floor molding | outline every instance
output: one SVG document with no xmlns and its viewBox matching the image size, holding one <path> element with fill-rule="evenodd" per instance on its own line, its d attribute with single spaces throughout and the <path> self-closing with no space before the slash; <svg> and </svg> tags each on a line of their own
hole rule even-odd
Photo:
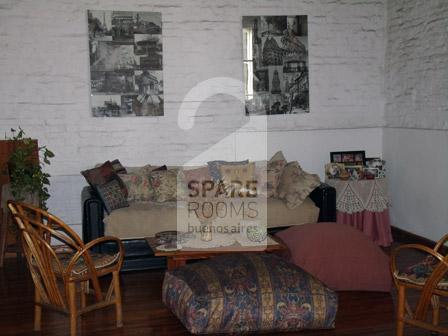
<svg viewBox="0 0 448 336">
<path fill-rule="evenodd" d="M 394 226 L 391 226 L 391 228 L 393 239 L 396 242 L 404 243 L 409 244 L 419 244 L 427 246 L 431 248 L 435 246 L 436 242 L 432 240 L 418 235 L 399 228 Z M 441 249 L 443 254 L 446 254 L 448 251 L 448 246 L 445 246 Z"/>
</svg>

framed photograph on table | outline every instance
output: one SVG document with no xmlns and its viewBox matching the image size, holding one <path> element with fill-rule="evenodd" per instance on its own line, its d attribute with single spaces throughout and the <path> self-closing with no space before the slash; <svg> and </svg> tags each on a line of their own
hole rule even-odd
<svg viewBox="0 0 448 336">
<path fill-rule="evenodd" d="M 345 166 L 345 168 L 347 172 L 350 176 L 350 179 L 355 180 L 359 180 L 364 178 L 364 170 L 363 166 L 359 165 L 357 166 Z"/>
<path fill-rule="evenodd" d="M 345 165 L 346 166 L 363 166 L 365 162 L 365 151 L 343 151 L 339 152 L 330 152 L 330 161 L 333 163 L 340 163 Z"/>
</svg>

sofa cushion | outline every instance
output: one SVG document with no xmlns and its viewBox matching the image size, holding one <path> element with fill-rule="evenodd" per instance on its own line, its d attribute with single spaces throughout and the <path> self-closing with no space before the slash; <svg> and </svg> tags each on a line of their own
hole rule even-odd
<svg viewBox="0 0 448 336">
<path fill-rule="evenodd" d="M 337 290 L 391 291 L 391 275 L 389 269 L 389 258 L 379 247 L 360 231 L 348 225 L 332 223 L 318 223 L 292 227 L 276 234 L 288 247 L 290 251 L 290 261 L 312 274 L 331 288 Z"/>
<path fill-rule="evenodd" d="M 152 164 L 147 164 L 147 165 L 135 167 L 126 167 L 127 173 L 129 174 L 133 174 L 148 175 L 156 168 L 158 167 L 154 166 L 150 165 Z"/>
<path fill-rule="evenodd" d="M 286 159 L 282 151 L 277 151 L 271 158 L 269 161 L 271 162 L 280 161 L 286 161 Z"/>
<path fill-rule="evenodd" d="M 207 163 L 209 168 L 210 175 L 211 175 L 214 181 L 218 181 L 221 179 L 221 175 L 219 170 L 219 166 L 223 164 L 230 165 L 242 165 L 247 164 L 250 162 L 248 160 L 240 161 L 227 161 L 218 160 L 214 161 L 210 161 Z"/>
<path fill-rule="evenodd" d="M 145 202 L 139 203 L 131 202 L 129 207 L 115 210 L 104 218 L 105 228 L 105 234 L 118 237 L 122 239 L 148 237 L 154 236 L 157 232 L 169 230 L 178 230 L 178 224 L 177 220 L 178 216 L 189 216 L 185 209 L 181 207 L 183 203 L 171 202 L 160 203 L 152 202 Z M 319 215 L 319 208 L 315 206 L 314 202 L 308 198 L 299 206 L 292 210 L 288 209 L 282 200 L 272 198 L 267 200 L 267 227 L 281 227 L 316 222 Z"/>
<path fill-rule="evenodd" d="M 127 173 L 126 169 L 121 163 L 118 159 L 114 159 L 116 160 L 111 161 L 112 166 L 114 170 L 117 174 L 125 174 Z"/>
<path fill-rule="evenodd" d="M 151 184 L 154 190 L 154 200 L 157 202 L 176 201 L 178 195 L 178 183 L 177 183 L 179 171 L 177 170 L 159 170 L 157 171 L 152 171 L 149 176 Z M 179 187 L 182 188 L 182 193 L 186 183 L 180 183 Z"/>
<path fill-rule="evenodd" d="M 105 184 L 96 186 L 96 189 L 105 207 L 106 211 L 110 214 L 113 210 L 118 209 L 129 206 L 129 204 L 121 191 L 121 187 L 117 180 L 113 180 Z"/>
<path fill-rule="evenodd" d="M 119 174 L 120 179 L 121 179 L 127 188 L 128 192 L 127 200 L 130 202 L 136 201 L 137 202 L 151 201 L 154 197 L 154 190 L 150 182 L 149 176 L 144 174 L 134 173 L 128 174 Z"/>
<path fill-rule="evenodd" d="M 277 189 L 279 198 L 285 200 L 288 208 L 295 208 L 303 202 L 314 189 L 320 185 L 320 179 L 318 175 L 314 174 L 309 174 L 302 169 L 297 161 L 289 163 L 285 166 Z"/>
<path fill-rule="evenodd" d="M 223 164 L 219 166 L 220 175 L 223 182 L 226 190 L 227 196 L 232 197 L 244 197 L 248 192 L 250 193 L 252 189 L 256 187 L 255 182 L 255 163 L 247 163 L 249 164 L 235 165 L 231 165 Z M 248 183 L 253 183 L 249 186 Z"/>
<path fill-rule="evenodd" d="M 167 171 L 168 169 L 166 165 L 162 165 L 162 166 L 155 167 L 152 171 Z"/>
<path fill-rule="evenodd" d="M 127 197 L 127 191 L 126 187 L 119 177 L 115 171 L 113 166 L 110 161 L 106 161 L 106 162 L 99 166 L 88 170 L 81 171 L 81 173 L 85 178 L 90 185 L 96 190 L 97 186 L 103 185 L 113 180 L 116 180 L 120 186 L 120 188 L 125 198 Z"/>
<path fill-rule="evenodd" d="M 190 333 L 197 334 L 221 333 L 244 334 L 254 332 L 294 331 L 305 329 L 315 329 L 334 328 L 338 302 L 337 294 L 300 268 L 284 261 L 275 255 L 260 253 L 241 253 L 220 256 L 166 272 L 163 284 L 162 295 L 163 301 L 180 320 Z"/>
<path fill-rule="evenodd" d="M 281 151 L 275 154 L 267 163 L 266 180 L 267 178 L 266 185 L 262 186 L 262 190 L 265 190 L 267 197 L 278 197 L 278 193 L 277 189 L 280 182 L 280 177 L 282 176 L 283 170 L 287 163 Z"/>
<path fill-rule="evenodd" d="M 269 198 L 267 201 L 267 224 L 269 228 L 276 227 L 281 227 L 295 225 L 299 225 L 307 223 L 313 223 L 317 222 L 319 215 L 320 210 L 309 197 L 299 206 L 293 209 L 288 209 L 284 201 L 279 199 Z"/>
<path fill-rule="evenodd" d="M 200 182 L 207 181 L 211 181 L 211 176 L 209 172 L 209 170 L 207 166 L 197 167 L 199 168 L 189 169 L 184 169 L 183 172 L 185 179 L 185 180 L 187 184 L 191 181 L 196 181 Z"/>
<path fill-rule="evenodd" d="M 177 206 L 176 202 L 167 202 L 163 203 L 149 202 L 131 202 L 129 207 L 115 210 L 104 218 L 105 230 L 105 235 L 115 236 L 121 239 L 152 237 L 158 232 L 162 231 L 177 230 Z"/>
<path fill-rule="evenodd" d="M 116 159 L 111 161 L 110 161 L 114 170 L 117 174 L 123 174 L 127 173 L 127 171 L 125 167 L 123 166 L 119 160 L 120 159 Z M 95 165 L 95 168 L 97 168 L 103 165 L 105 163 L 99 163 Z"/>
<path fill-rule="evenodd" d="M 82 171 L 81 173 L 85 178 L 89 184 L 93 186 L 98 185 L 102 185 L 107 183 L 114 179 L 117 175 L 110 161 L 107 161 L 102 164 L 94 168 Z"/>
</svg>

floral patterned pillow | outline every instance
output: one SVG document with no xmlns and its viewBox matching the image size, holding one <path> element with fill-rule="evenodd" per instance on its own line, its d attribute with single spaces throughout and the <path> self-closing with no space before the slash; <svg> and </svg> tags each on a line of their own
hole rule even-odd
<svg viewBox="0 0 448 336">
<path fill-rule="evenodd" d="M 271 197 L 272 197 L 272 192 L 268 185 L 267 174 L 267 163 L 268 162 L 264 161 L 262 162 L 258 162 L 256 163 L 255 172 L 255 180 L 257 183 L 257 195 L 265 196 L 266 198 Z"/>
<path fill-rule="evenodd" d="M 179 183 L 179 187 L 182 189 L 179 193 L 177 192 L 178 186 L 177 182 L 178 178 L 178 173 L 180 178 L 182 174 L 176 170 L 172 169 L 174 170 L 156 171 L 151 172 L 150 176 L 150 182 L 154 190 L 154 200 L 157 202 L 161 202 L 174 201 L 183 197 L 183 190 L 185 187 L 185 182 Z"/>
<path fill-rule="evenodd" d="M 127 201 L 130 202 L 134 201 L 135 202 L 140 202 L 151 201 L 154 197 L 154 190 L 151 184 L 148 176 L 143 174 L 137 173 L 131 173 L 129 174 L 119 174 L 119 176 L 125 185 L 128 191 Z"/>
<path fill-rule="evenodd" d="M 309 174 L 302 169 L 297 161 L 295 161 L 287 164 L 284 169 L 278 187 L 278 197 L 284 200 L 288 208 L 292 209 L 302 204 L 305 199 L 314 189 L 320 185 L 320 179 L 318 175 L 314 174 Z"/>
<path fill-rule="evenodd" d="M 207 166 L 202 166 L 202 167 L 191 169 L 187 169 L 183 170 L 183 173 L 185 177 L 185 180 L 187 184 L 192 181 L 204 182 L 205 181 L 211 181 L 212 178 L 209 172 L 209 170 Z"/>
<path fill-rule="evenodd" d="M 151 172 L 153 170 L 157 167 L 150 164 L 147 164 L 147 165 L 135 167 L 126 167 L 127 173 L 130 174 L 136 174 L 145 175 L 149 175 Z"/>
<path fill-rule="evenodd" d="M 119 177 L 115 171 L 111 161 L 107 161 L 102 164 L 94 168 L 82 171 L 81 173 L 92 187 L 92 188 L 96 190 L 98 186 L 104 185 L 114 180 L 120 185 L 120 189 L 125 198 L 127 197 L 127 191 L 126 187 Z"/>
<path fill-rule="evenodd" d="M 266 181 L 262 187 L 263 193 L 265 193 L 266 197 L 271 198 L 269 197 L 278 198 L 278 191 L 277 191 L 283 171 L 284 167 L 286 166 L 287 162 L 283 155 L 281 151 L 279 151 L 268 161 L 267 166 L 266 177 Z"/>
<path fill-rule="evenodd" d="M 117 180 L 113 180 L 105 184 L 97 186 L 97 191 L 105 207 L 107 213 L 110 214 L 113 210 L 129 206 L 129 205 L 125 197 L 121 191 L 121 187 Z"/>
<path fill-rule="evenodd" d="M 229 165 L 223 164 L 219 166 L 220 174 L 228 197 L 245 197 L 245 195 L 255 193 L 253 189 L 255 181 L 255 163 L 247 163 L 249 164 L 233 165 Z"/>
<path fill-rule="evenodd" d="M 219 168 L 220 165 L 242 165 L 247 164 L 250 162 L 248 160 L 240 161 L 227 161 L 217 160 L 215 161 L 211 161 L 207 162 L 208 168 L 209 168 L 209 172 L 214 181 L 219 181 L 222 177 Z"/>
</svg>

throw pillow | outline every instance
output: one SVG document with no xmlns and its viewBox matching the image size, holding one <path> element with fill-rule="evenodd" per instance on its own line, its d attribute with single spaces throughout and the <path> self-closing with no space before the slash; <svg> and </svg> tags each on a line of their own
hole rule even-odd
<svg viewBox="0 0 448 336">
<path fill-rule="evenodd" d="M 205 198 L 209 197 L 213 198 L 218 197 L 226 197 L 226 192 L 224 184 L 221 180 L 214 180 L 210 174 L 209 169 L 206 165 L 195 169 L 183 170 L 183 174 L 186 188 L 185 193 L 187 198 L 194 198 L 201 197 Z"/>
<path fill-rule="evenodd" d="M 210 181 L 212 177 L 211 176 L 209 170 L 207 166 L 202 166 L 204 167 L 194 168 L 196 169 L 183 170 L 184 177 L 187 184 L 191 181 L 196 181 L 201 182 L 206 181 Z"/>
<path fill-rule="evenodd" d="M 127 197 L 127 191 L 126 187 L 119 177 L 115 171 L 111 162 L 107 161 L 101 165 L 101 166 L 86 170 L 80 172 L 85 178 L 90 185 L 96 190 L 98 185 L 100 186 L 112 181 L 112 180 L 116 180 L 119 185 L 122 192 L 125 198 Z"/>
<path fill-rule="evenodd" d="M 269 186 L 267 178 L 267 162 L 265 161 L 263 162 L 258 162 L 256 163 L 255 172 L 255 179 L 257 182 L 257 193 L 258 195 L 262 195 L 266 197 L 272 197 L 272 192 Z"/>
<path fill-rule="evenodd" d="M 286 201 L 286 206 L 291 209 L 295 208 L 300 205 L 313 190 L 320 185 L 320 179 L 318 175 L 314 174 L 309 174 L 302 169 L 297 161 L 295 161 L 287 164 L 283 170 L 278 187 L 278 197 Z"/>
<path fill-rule="evenodd" d="M 180 320 L 190 333 L 197 335 L 212 334 L 229 334 L 233 335 L 258 334 L 270 334 L 307 329 L 325 329 L 334 328 L 338 305 L 338 295 L 326 287 L 319 281 L 301 269 L 269 253 L 235 253 L 217 256 L 204 261 L 190 264 L 166 272 L 162 288 L 162 298 L 164 303 Z"/>
<path fill-rule="evenodd" d="M 131 173 L 129 174 L 119 174 L 119 176 L 125 185 L 128 191 L 127 201 L 132 202 L 132 201 L 141 202 L 151 201 L 154 196 L 154 190 L 150 182 L 149 176 L 145 174 Z"/>
<path fill-rule="evenodd" d="M 346 224 L 328 223 L 321 223 L 306 224 L 289 228 L 276 234 L 290 250 L 290 256 L 288 260 L 313 275 L 334 290 L 354 290 L 383 291 L 387 292 L 391 290 L 392 281 L 389 266 L 389 258 L 371 239 L 360 231 Z"/>
<path fill-rule="evenodd" d="M 107 183 L 114 179 L 116 175 L 115 171 L 110 161 L 107 161 L 102 164 L 94 168 L 82 171 L 81 173 L 85 178 L 90 185 L 102 185 Z"/>
<path fill-rule="evenodd" d="M 275 153 L 273 157 L 268 161 L 267 165 L 266 178 L 267 180 L 264 186 L 262 186 L 262 190 L 265 190 L 266 197 L 274 197 L 274 198 L 278 197 L 278 191 L 277 193 L 278 186 L 280 182 L 280 178 L 283 172 L 284 167 L 286 166 L 287 162 L 283 155 L 284 154 L 280 151 Z"/>
<path fill-rule="evenodd" d="M 126 167 L 127 173 L 133 174 L 148 175 L 155 169 L 155 166 L 153 166 L 149 164 L 146 164 L 148 165 L 137 167 Z"/>
<path fill-rule="evenodd" d="M 286 159 L 282 151 L 277 151 L 271 158 L 269 161 L 271 162 L 276 161 L 286 161 Z"/>
<path fill-rule="evenodd" d="M 105 184 L 96 186 L 96 189 L 105 207 L 107 213 L 110 214 L 113 210 L 129 206 L 129 204 L 121 191 L 121 187 L 117 180 L 113 180 Z"/>
<path fill-rule="evenodd" d="M 116 160 L 111 161 L 112 166 L 114 170 L 117 174 L 125 174 L 127 173 L 126 169 L 121 163 L 118 159 L 114 159 Z"/>
<path fill-rule="evenodd" d="M 220 174 L 226 190 L 227 196 L 232 197 L 245 197 L 248 193 L 253 196 L 256 196 L 256 190 L 253 190 L 256 188 L 255 179 L 255 163 L 247 163 L 249 164 L 237 165 L 233 165 L 221 164 L 219 167 Z"/>
<path fill-rule="evenodd" d="M 165 165 L 163 165 L 152 169 L 152 171 L 165 171 L 167 170 L 167 166 Z"/>
<path fill-rule="evenodd" d="M 214 181 L 218 181 L 221 179 L 221 175 L 219 170 L 219 166 L 223 164 L 230 165 L 242 165 L 247 164 L 250 162 L 248 160 L 240 161 L 222 161 L 218 160 L 216 161 L 210 161 L 206 164 L 208 165 L 210 174 Z"/>
<path fill-rule="evenodd" d="M 118 159 L 114 159 L 116 160 L 110 161 L 114 170 L 117 174 L 124 174 L 127 172 L 126 169 L 121 163 Z M 99 163 L 95 165 L 95 168 L 101 167 L 104 163 Z"/>
<path fill-rule="evenodd" d="M 175 201 L 177 198 L 177 180 L 178 170 L 166 170 L 164 171 L 155 171 L 151 172 L 150 177 L 150 182 L 154 190 L 154 200 L 157 202 Z"/>
</svg>

